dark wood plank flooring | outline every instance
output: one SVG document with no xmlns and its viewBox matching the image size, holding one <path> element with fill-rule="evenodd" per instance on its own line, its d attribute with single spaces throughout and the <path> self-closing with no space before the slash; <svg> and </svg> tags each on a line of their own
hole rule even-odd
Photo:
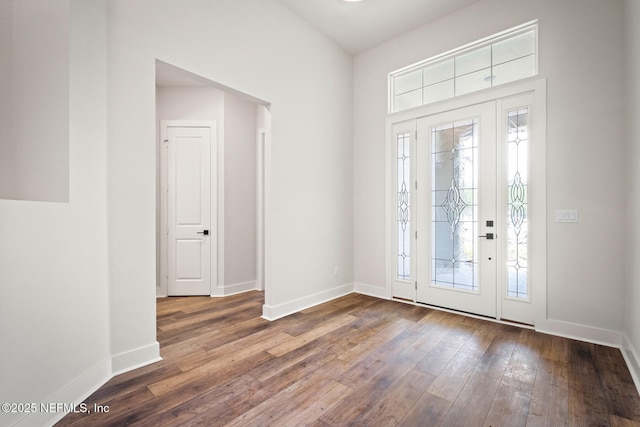
<svg viewBox="0 0 640 427">
<path fill-rule="evenodd" d="M 640 398 L 619 350 L 533 332 L 528 330 L 425 308 L 353 294 L 272 322 L 261 319 L 262 292 L 252 292 L 221 299 L 194 297 L 158 299 L 156 320 L 163 361 L 114 377 L 85 401 L 90 410 L 95 404 L 109 409 L 108 413 L 68 414 L 57 426 L 323 426 L 623 426 L 640 425 Z"/>
</svg>

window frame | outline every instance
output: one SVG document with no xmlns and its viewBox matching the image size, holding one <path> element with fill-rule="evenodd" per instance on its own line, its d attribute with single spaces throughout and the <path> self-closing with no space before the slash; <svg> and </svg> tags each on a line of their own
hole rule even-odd
<svg viewBox="0 0 640 427">
<path fill-rule="evenodd" d="M 455 64 L 451 77 L 425 86 L 423 75 L 421 87 L 396 94 L 396 79 L 431 67 L 451 61 L 455 63 L 456 59 L 474 53 L 503 41 L 515 38 L 523 34 L 533 31 L 533 53 L 506 61 L 498 63 L 493 63 L 493 54 L 491 58 L 491 62 L 488 67 L 491 71 L 491 77 L 495 78 L 493 71 L 495 67 L 532 56 L 533 60 L 533 70 L 532 74 L 505 82 L 494 84 L 493 79 L 489 81 L 489 88 L 537 76 L 538 72 L 538 20 L 533 20 L 520 25 L 448 51 L 393 71 L 388 74 L 388 113 L 392 114 L 444 100 L 466 95 L 483 89 L 472 90 L 462 93 L 456 93 L 456 81 L 474 72 L 455 75 Z M 424 96 L 425 88 L 437 86 L 451 81 L 453 85 L 453 95 L 436 99 L 425 103 Z M 416 92 L 420 90 L 421 103 L 411 107 L 396 109 L 396 97 L 402 94 Z M 483 67 L 480 71 L 488 69 Z"/>
</svg>

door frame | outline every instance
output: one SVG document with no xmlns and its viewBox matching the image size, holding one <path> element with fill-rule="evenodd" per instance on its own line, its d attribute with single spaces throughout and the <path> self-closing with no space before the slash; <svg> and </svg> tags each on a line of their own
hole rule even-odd
<svg viewBox="0 0 640 427">
<path fill-rule="evenodd" d="M 211 245 L 211 272 L 210 295 L 213 295 L 215 289 L 223 277 L 224 253 L 223 213 L 224 209 L 224 184 L 222 180 L 224 170 L 220 163 L 222 156 L 222 145 L 218 136 L 217 121 L 183 120 L 160 120 L 159 154 L 159 200 L 160 220 L 158 232 L 160 243 L 160 279 L 156 294 L 157 297 L 166 297 L 168 293 L 168 215 L 169 211 L 168 200 L 168 127 L 208 127 L 211 131 L 211 175 L 211 185 L 210 212 L 212 229 L 210 233 Z"/>
<path fill-rule="evenodd" d="M 547 264 L 546 171 L 546 79 L 534 77 L 532 78 L 415 108 L 387 115 L 386 126 L 385 163 L 386 180 L 385 185 L 385 205 L 386 275 L 384 297 L 392 300 L 396 254 L 394 252 L 395 231 L 394 226 L 397 220 L 396 193 L 394 186 L 394 159 L 392 155 L 394 138 L 394 126 L 402 122 L 478 104 L 494 101 L 499 102 L 504 99 L 529 93 L 533 95 L 533 108 L 536 116 L 535 125 L 531 132 L 535 137 L 535 144 L 531 146 L 530 158 L 535 167 L 530 168 L 530 180 L 532 184 L 529 191 L 530 207 L 529 215 L 530 227 L 536 235 L 536 242 L 530 244 L 530 273 L 533 291 L 536 295 L 534 303 L 535 325 L 542 325 L 547 316 L 547 287 L 546 276 Z M 506 292 L 506 281 L 498 277 L 496 296 L 497 320 L 502 317 L 502 298 Z M 498 128 L 498 135 L 502 134 Z"/>
<path fill-rule="evenodd" d="M 256 142 L 256 180 L 257 182 L 256 191 L 256 289 L 263 291 L 267 289 L 270 276 L 270 262 L 267 261 L 267 257 L 270 252 L 267 248 L 270 241 L 270 233 L 268 224 L 270 224 L 271 184 L 271 120 L 269 110 L 264 106 L 265 120 L 265 125 L 257 129 Z"/>
</svg>

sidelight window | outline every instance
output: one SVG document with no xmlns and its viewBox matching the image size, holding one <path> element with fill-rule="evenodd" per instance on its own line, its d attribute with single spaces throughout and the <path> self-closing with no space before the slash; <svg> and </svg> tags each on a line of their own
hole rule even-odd
<svg viewBox="0 0 640 427">
<path fill-rule="evenodd" d="M 397 280 L 411 280 L 411 261 L 410 257 L 411 253 L 410 202 L 411 175 L 410 166 L 410 132 L 401 133 L 396 135 L 397 151 L 397 224 L 398 229 L 397 272 Z"/>
<path fill-rule="evenodd" d="M 529 298 L 527 282 L 528 250 L 528 155 L 529 149 L 528 108 L 525 108 L 507 112 L 507 121 L 507 236 L 507 296 L 517 298 Z"/>
</svg>

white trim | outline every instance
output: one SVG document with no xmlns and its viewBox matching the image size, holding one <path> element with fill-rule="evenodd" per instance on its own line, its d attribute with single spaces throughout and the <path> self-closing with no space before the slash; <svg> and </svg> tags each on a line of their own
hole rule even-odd
<svg viewBox="0 0 640 427">
<path fill-rule="evenodd" d="M 256 209 L 256 289 L 265 291 L 265 302 L 267 299 L 266 295 L 270 292 L 268 284 L 270 281 L 270 265 L 268 261 L 269 255 L 270 230 L 269 226 L 271 207 L 271 119 L 269 108 L 265 105 L 258 105 L 258 108 L 262 108 L 264 115 L 264 125 L 257 129 L 256 140 L 256 185 Z"/>
<path fill-rule="evenodd" d="M 623 339 L 623 345 L 621 349 L 622 354 L 627 365 L 635 385 L 640 394 L 640 358 L 637 352 L 627 334 L 625 332 Z"/>
<path fill-rule="evenodd" d="M 235 284 L 233 284 L 215 288 L 212 291 L 211 297 L 221 297 L 233 295 L 256 290 L 262 290 L 258 288 L 257 281 L 254 280 Z"/>
<path fill-rule="evenodd" d="M 393 291 L 393 286 L 397 260 L 394 251 L 395 246 L 396 227 L 390 225 L 394 220 L 394 226 L 397 216 L 397 199 L 395 194 L 394 181 L 395 161 L 394 156 L 391 155 L 394 142 L 394 133 L 393 124 L 403 121 L 398 116 L 398 120 L 392 120 L 389 116 L 386 121 L 385 165 L 385 247 L 386 251 L 385 258 L 385 270 L 386 274 L 385 281 L 385 290 L 384 294 L 391 298 Z M 408 120 L 414 116 L 406 117 Z"/>
<path fill-rule="evenodd" d="M 581 341 L 618 348 L 621 348 L 623 341 L 623 332 L 567 322 L 552 319 L 548 319 L 537 324 L 535 330 L 538 332 Z"/>
<path fill-rule="evenodd" d="M 216 143 L 217 147 L 216 154 L 217 154 L 216 173 L 215 175 L 216 183 L 212 182 L 211 191 L 216 191 L 216 196 L 212 198 L 212 202 L 215 198 L 217 204 L 217 208 L 212 208 L 212 216 L 215 211 L 217 228 L 216 229 L 216 239 L 217 243 L 216 252 L 216 257 L 212 257 L 212 263 L 217 263 L 216 274 L 212 274 L 211 290 L 215 289 L 220 284 L 225 283 L 225 187 L 225 160 L 224 156 L 225 150 L 225 141 L 224 120 L 221 120 L 217 125 Z"/>
<path fill-rule="evenodd" d="M 263 305 L 263 313 L 262 317 L 267 320 L 272 321 L 300 311 L 329 301 L 349 294 L 353 292 L 354 287 L 354 283 L 349 283 L 311 295 L 303 297 L 275 306 Z"/>
<path fill-rule="evenodd" d="M 272 300 L 271 274 L 272 266 L 271 262 L 272 222 L 272 120 L 269 106 L 263 106 L 265 115 L 264 119 L 265 135 L 263 154 L 263 212 L 262 230 L 263 248 L 263 272 L 264 276 L 261 285 L 265 293 L 264 298 L 265 304 L 270 304 Z"/>
<path fill-rule="evenodd" d="M 113 355 L 111 361 L 112 371 L 114 376 L 154 363 L 161 360 L 159 343 L 157 342 L 115 355 Z"/>
<path fill-rule="evenodd" d="M 264 152 L 266 144 L 267 134 L 266 125 L 257 129 L 256 140 L 256 287 L 260 290 L 264 290 L 264 199 L 264 177 L 265 173 L 264 162 L 265 157 Z"/>
<path fill-rule="evenodd" d="M 544 93 L 546 90 L 546 79 L 538 76 L 534 76 L 525 79 L 510 83 L 505 84 L 475 92 L 421 106 L 387 115 L 387 125 L 456 109 L 472 105 L 479 104 L 528 92 Z M 388 136 L 392 135 L 388 132 Z"/>
<path fill-rule="evenodd" d="M 23 426 L 36 426 L 53 425 L 67 415 L 67 412 L 50 412 L 40 411 L 40 404 L 57 403 L 64 403 L 78 405 L 108 381 L 112 377 L 111 370 L 111 358 L 105 358 L 79 375 L 49 397 L 38 403 L 38 410 L 34 412 L 26 414 L 3 414 L 8 416 L 2 420 L 9 423 L 6 425 Z M 10 418 L 15 415 L 15 419 Z"/>
<path fill-rule="evenodd" d="M 354 292 L 361 294 L 379 298 L 389 300 L 393 297 L 390 291 L 391 290 L 386 287 L 377 286 L 356 282 L 354 284 Z"/>
</svg>

